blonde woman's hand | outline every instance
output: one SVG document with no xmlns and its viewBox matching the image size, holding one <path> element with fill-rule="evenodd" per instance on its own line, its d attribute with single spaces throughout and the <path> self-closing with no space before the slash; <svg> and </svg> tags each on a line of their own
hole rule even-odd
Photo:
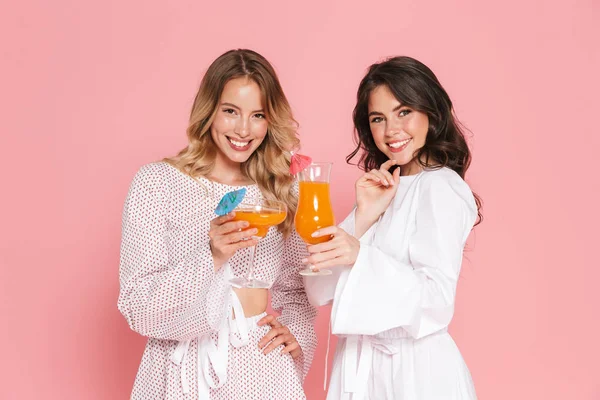
<svg viewBox="0 0 600 400">
<path fill-rule="evenodd" d="M 296 339 L 286 326 L 282 325 L 275 317 L 274 315 L 269 314 L 257 322 L 259 326 L 267 325 L 267 324 L 271 326 L 271 330 L 262 338 L 258 344 L 259 348 L 263 349 L 263 354 L 267 354 L 281 345 L 285 347 L 281 350 L 281 354 L 289 353 L 293 359 L 295 359 L 303 354 L 302 350 Z"/>
<path fill-rule="evenodd" d="M 247 221 L 232 221 L 235 216 L 235 212 L 230 213 L 213 219 L 210 224 L 210 229 L 208 234 L 210 238 L 210 246 L 216 270 L 220 269 L 234 254 L 237 250 L 256 245 L 258 241 L 251 237 L 257 233 L 257 229 L 246 229 L 249 225 Z"/>
</svg>

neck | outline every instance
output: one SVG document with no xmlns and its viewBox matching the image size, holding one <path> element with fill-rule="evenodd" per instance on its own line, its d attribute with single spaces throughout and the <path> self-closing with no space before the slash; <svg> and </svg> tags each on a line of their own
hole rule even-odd
<svg viewBox="0 0 600 400">
<path fill-rule="evenodd" d="M 223 157 L 218 156 L 215 160 L 214 166 L 206 178 L 221 183 L 235 186 L 236 185 L 244 184 L 248 183 L 248 178 L 243 174 L 240 163 L 234 162 L 228 159 L 223 159 Z"/>
<path fill-rule="evenodd" d="M 415 158 L 415 159 L 412 160 L 407 164 L 401 167 L 400 172 L 400 176 L 404 176 L 413 175 L 418 173 L 423 169 L 422 167 Z"/>
</svg>

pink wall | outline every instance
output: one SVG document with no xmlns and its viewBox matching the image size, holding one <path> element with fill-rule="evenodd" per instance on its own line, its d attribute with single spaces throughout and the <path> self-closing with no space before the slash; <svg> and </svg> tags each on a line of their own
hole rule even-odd
<svg viewBox="0 0 600 400">
<path fill-rule="evenodd" d="M 0 66 L 1 109 L 0 286 L 1 334 L 0 399 L 128 399 L 145 340 L 130 331 L 117 310 L 120 213 L 130 180 L 139 165 L 170 155 L 184 146 L 187 115 L 200 78 L 210 61 L 230 47 L 252 47 L 274 63 L 300 122 L 305 151 L 317 159 L 335 162 L 333 194 L 339 220 L 349 211 L 356 170 L 344 164 L 344 157 L 352 148 L 350 115 L 358 82 L 369 64 L 387 55 L 410 54 L 433 67 L 453 99 L 462 121 L 473 131 L 474 162 L 468 180 L 485 201 L 485 223 L 476 229 L 459 288 L 457 314 L 451 330 L 471 370 L 481 399 L 600 399 L 600 360 L 597 240 L 599 179 L 593 162 L 600 144 L 598 122 L 600 4 L 596 0 L 535 2 L 510 0 L 501 2 L 463 1 L 368 1 L 353 6 L 346 1 L 315 1 L 313 5 L 281 5 L 288 2 L 219 2 L 105 1 L 101 2 L 25 0 L 3 4 L 0 10 L 1 61 Z M 310 400 L 325 398 L 321 388 L 328 310 L 323 309 L 317 321 L 321 345 L 306 385 Z"/>
</svg>

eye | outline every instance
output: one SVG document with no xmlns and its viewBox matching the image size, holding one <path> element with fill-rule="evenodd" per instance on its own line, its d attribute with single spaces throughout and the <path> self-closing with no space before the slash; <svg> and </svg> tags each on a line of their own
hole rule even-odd
<svg viewBox="0 0 600 400">
<path fill-rule="evenodd" d="M 409 109 L 403 109 L 399 111 L 399 116 L 401 116 L 402 117 L 407 115 L 411 113 L 413 111 Z"/>
<path fill-rule="evenodd" d="M 224 112 L 231 115 L 235 115 L 236 113 L 236 111 L 235 110 L 230 108 L 225 108 L 227 109 L 223 109 L 223 113 Z"/>
<path fill-rule="evenodd" d="M 265 114 L 259 113 L 257 114 L 254 115 L 254 116 L 259 119 L 263 119 L 267 118 L 265 116 Z"/>
<path fill-rule="evenodd" d="M 371 119 L 371 123 L 378 123 L 384 120 L 383 119 L 382 117 L 375 117 Z"/>
</svg>

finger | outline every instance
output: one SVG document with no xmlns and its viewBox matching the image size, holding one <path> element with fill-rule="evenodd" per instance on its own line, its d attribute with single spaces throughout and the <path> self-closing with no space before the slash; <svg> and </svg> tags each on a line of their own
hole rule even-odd
<svg viewBox="0 0 600 400">
<path fill-rule="evenodd" d="M 259 348 L 262 348 L 275 338 L 276 336 L 289 332 L 287 328 L 281 327 L 277 327 L 279 328 L 273 328 L 260 340 L 258 344 Z"/>
<path fill-rule="evenodd" d="M 269 320 L 268 324 L 271 324 L 272 327 L 268 333 L 260 340 L 258 345 L 261 348 L 265 346 L 268 343 L 276 336 L 280 334 L 289 332 L 289 330 L 285 327 L 280 324 L 279 323 L 275 318 Z M 277 324 L 280 325 L 276 327 L 272 325 Z"/>
<path fill-rule="evenodd" d="M 365 174 L 365 178 L 384 184 L 384 180 L 382 180 L 382 177 L 377 169 L 372 169 L 371 171 Z"/>
<path fill-rule="evenodd" d="M 272 328 L 258 343 L 258 347 L 262 349 L 264 347 L 272 340 L 277 336 L 277 332 L 275 328 Z"/>
<path fill-rule="evenodd" d="M 340 257 L 330 259 L 314 264 L 312 264 L 313 268 L 311 268 L 315 271 L 317 271 L 321 269 L 331 268 L 332 267 L 348 265 L 349 264 L 347 259 L 343 256 L 338 256 Z"/>
<path fill-rule="evenodd" d="M 234 211 L 229 213 L 218 217 L 211 220 L 211 226 L 219 226 L 233 219 L 235 215 Z"/>
<path fill-rule="evenodd" d="M 267 354 L 278 347 L 285 344 L 286 343 L 296 339 L 289 333 L 287 334 L 283 334 L 278 336 L 263 350 L 263 354 Z"/>
<path fill-rule="evenodd" d="M 391 159 L 383 163 L 380 167 L 380 169 L 383 169 L 387 171 L 394 165 L 396 165 L 397 161 L 395 160 Z"/>
<path fill-rule="evenodd" d="M 385 178 L 390 185 L 394 185 L 394 180 L 392 175 L 387 169 L 382 166 L 379 171 Z"/>
<path fill-rule="evenodd" d="M 247 221 L 231 221 L 223 224 L 215 228 L 215 230 L 216 234 L 220 235 L 224 235 L 232 232 L 236 232 L 246 228 L 250 225 Z"/>
<path fill-rule="evenodd" d="M 253 229 L 249 229 L 241 231 L 236 231 L 222 236 L 226 243 L 231 244 L 236 243 L 240 241 L 251 237 L 257 233 L 259 231 L 255 228 L 251 228 Z"/>
<path fill-rule="evenodd" d="M 332 250 L 311 255 L 305 260 L 307 260 L 305 264 L 309 264 L 314 266 L 318 266 L 322 269 L 321 264 L 329 260 L 336 259 L 344 254 L 343 249 L 337 248 Z"/>
<path fill-rule="evenodd" d="M 302 355 L 302 351 L 300 347 L 296 348 L 298 349 L 293 350 L 290 354 L 294 360 L 298 358 L 298 357 Z"/>
<path fill-rule="evenodd" d="M 270 324 L 275 318 L 275 316 L 271 314 L 269 314 L 264 317 L 260 319 L 257 323 L 258 326 L 262 326 L 268 324 Z"/>
<path fill-rule="evenodd" d="M 312 237 L 320 237 L 330 235 L 336 235 L 341 229 L 336 226 L 331 226 L 323 228 L 322 228 L 316 231 L 311 234 Z"/>
<path fill-rule="evenodd" d="M 380 183 L 385 186 L 389 186 L 390 184 L 390 183 L 385 175 L 379 170 L 372 170 L 370 173 L 378 177 Z"/>
<path fill-rule="evenodd" d="M 368 182 L 368 181 L 372 182 L 376 184 L 381 184 L 381 181 L 379 177 L 378 177 L 374 174 L 370 172 L 366 172 L 359 180 L 359 184 L 361 182 Z"/>
<path fill-rule="evenodd" d="M 314 245 L 307 246 L 307 251 L 308 249 L 309 254 L 313 254 L 322 252 L 329 251 L 337 247 L 338 245 L 334 237 L 334 239 L 321 243 Z"/>
<path fill-rule="evenodd" d="M 286 329 L 277 319 L 277 317 L 270 322 L 270 325 L 274 328 L 279 328 L 284 327 Z"/>
<path fill-rule="evenodd" d="M 400 182 L 400 168 L 396 168 L 393 173 L 393 178 L 396 185 Z"/>
<path fill-rule="evenodd" d="M 250 247 L 254 246 L 258 244 L 258 240 L 254 239 L 255 238 L 250 238 L 250 239 L 238 241 L 238 242 L 226 245 L 225 244 L 225 248 L 224 252 L 231 253 L 233 253 L 241 249 Z"/>
<path fill-rule="evenodd" d="M 294 351 L 295 350 L 300 348 L 299 343 L 296 341 L 293 342 L 288 344 L 282 349 L 281 354 L 290 353 Z"/>
</svg>

